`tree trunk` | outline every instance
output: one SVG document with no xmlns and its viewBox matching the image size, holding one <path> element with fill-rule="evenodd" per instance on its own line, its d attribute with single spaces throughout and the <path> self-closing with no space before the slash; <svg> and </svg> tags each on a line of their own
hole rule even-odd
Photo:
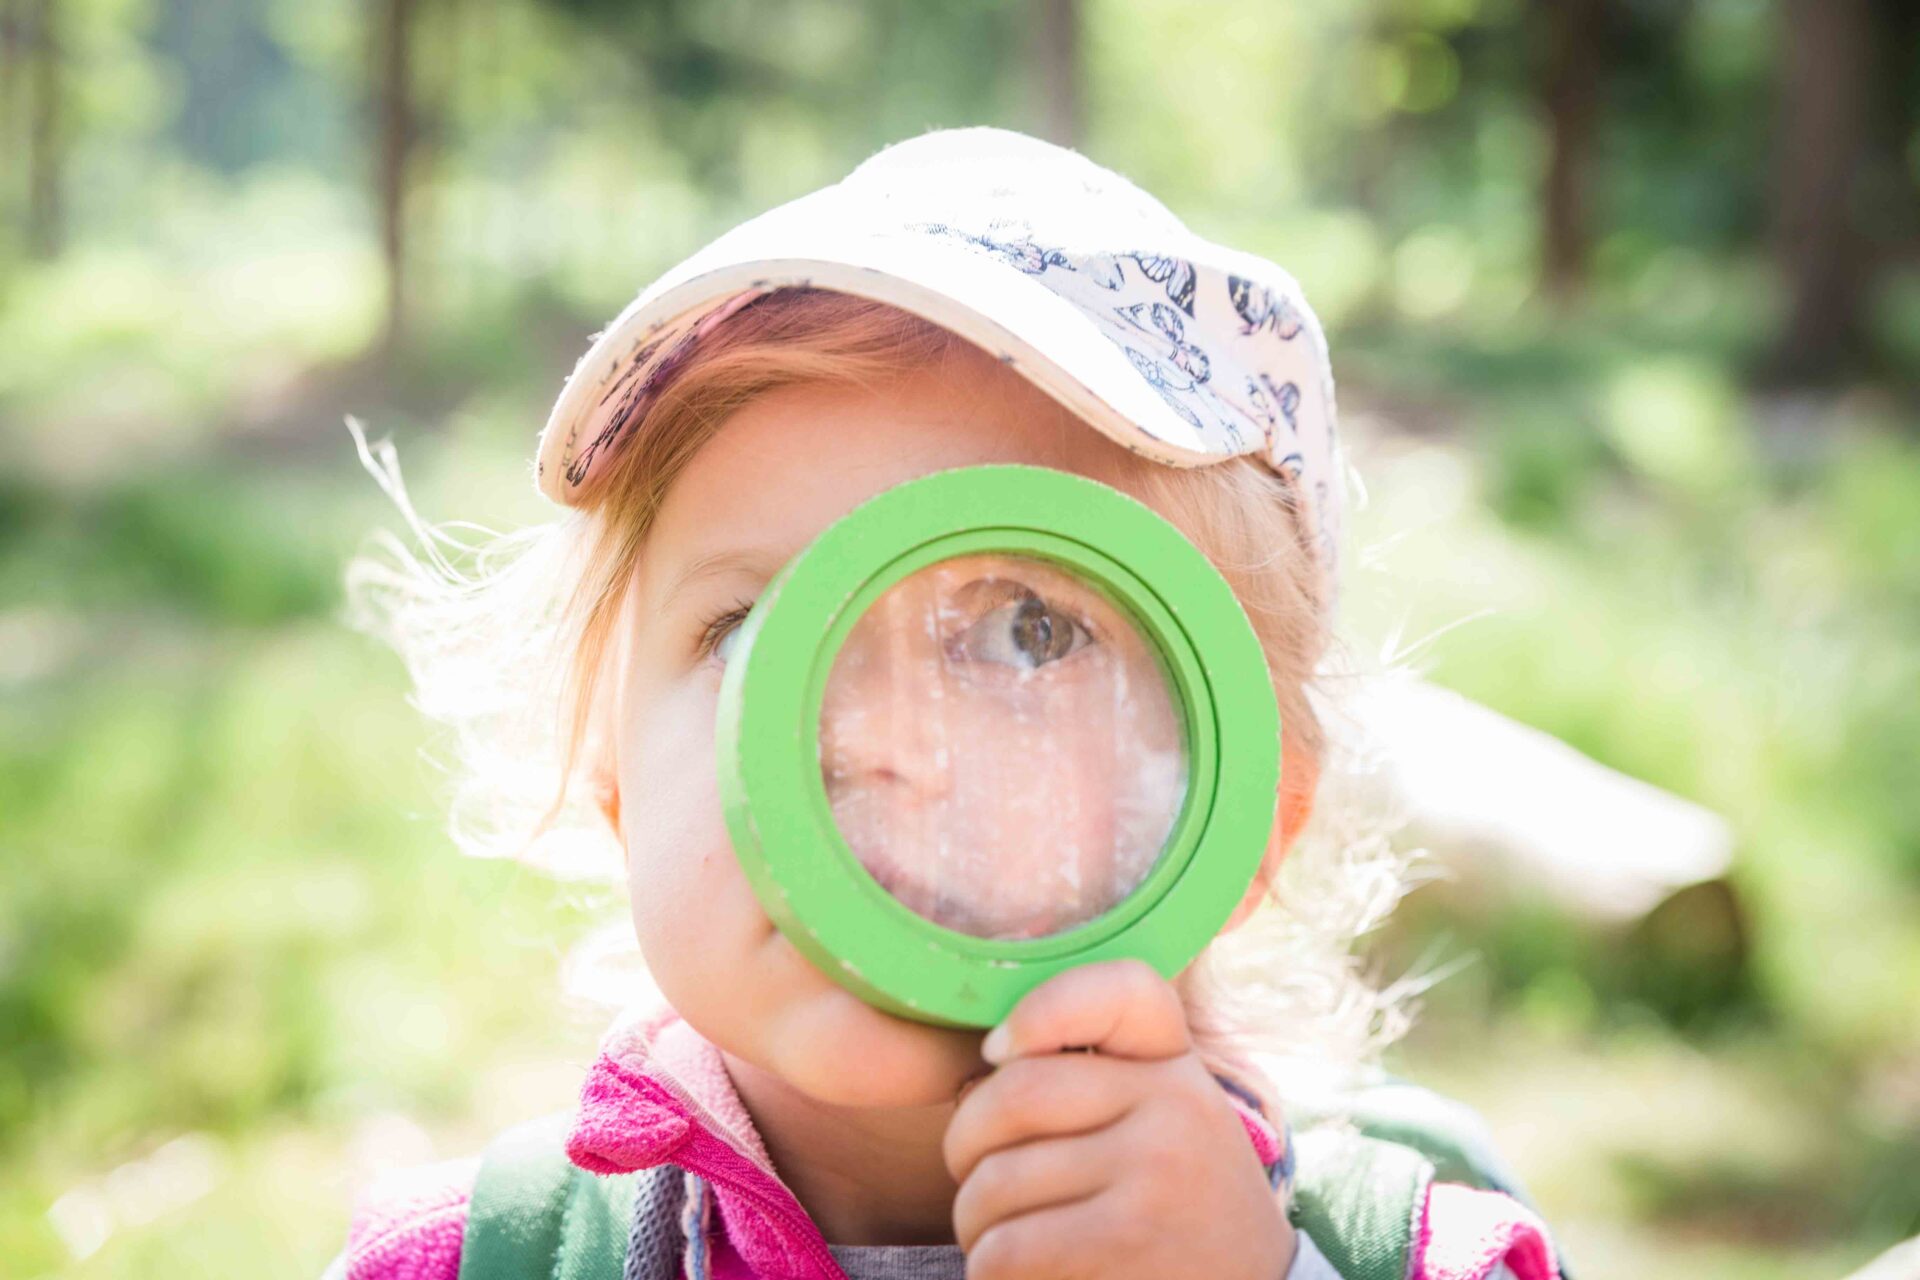
<svg viewBox="0 0 1920 1280">
<path fill-rule="evenodd" d="M 59 0 L 34 0 L 27 6 L 30 59 L 27 78 L 27 250 L 36 257 L 50 258 L 58 253 L 63 238 L 62 161 L 62 70 L 58 8 Z"/>
<path fill-rule="evenodd" d="M 1040 0 L 1033 30 L 1031 56 L 1041 135 L 1053 143 L 1076 149 L 1083 143 L 1084 113 L 1081 52 L 1082 30 L 1079 0 Z"/>
<path fill-rule="evenodd" d="M 24 145 L 19 135 L 20 106 L 19 95 L 22 38 L 18 0 L 0 0 L 0 208 L 11 209 L 15 195 L 14 176 L 20 168 L 17 159 Z"/>
<path fill-rule="evenodd" d="M 1604 65 L 1605 0 L 1538 0 L 1536 12 L 1544 23 L 1545 47 L 1539 91 L 1549 133 L 1549 160 L 1542 191 L 1542 277 L 1549 292 L 1563 300 L 1576 295 L 1585 284 L 1591 233 L 1590 189 Z"/>
<path fill-rule="evenodd" d="M 1861 351 L 1864 337 L 1864 266 L 1861 241 L 1853 216 L 1856 185 L 1866 157 L 1875 58 L 1870 45 L 1870 0 L 1785 0 L 1782 63 L 1773 191 L 1775 254 L 1787 297 L 1787 314 L 1768 373 L 1769 381 L 1823 382 L 1839 376 Z"/>
<path fill-rule="evenodd" d="M 10 230 L 13 224 L 13 216 L 22 199 L 18 176 L 24 168 L 21 158 L 26 150 L 21 125 L 22 114 L 20 89 L 22 57 L 22 34 L 18 0 L 0 0 L 0 218 Z M 11 251 L 11 230 L 0 242 L 0 253 Z"/>
<path fill-rule="evenodd" d="M 407 245 L 405 222 L 410 167 L 416 132 L 411 80 L 411 30 L 416 0 L 384 0 L 376 51 L 378 66 L 378 158 L 377 181 L 382 251 L 386 277 L 386 304 L 381 346 L 383 356 L 391 358 L 405 341 L 409 308 Z"/>
</svg>

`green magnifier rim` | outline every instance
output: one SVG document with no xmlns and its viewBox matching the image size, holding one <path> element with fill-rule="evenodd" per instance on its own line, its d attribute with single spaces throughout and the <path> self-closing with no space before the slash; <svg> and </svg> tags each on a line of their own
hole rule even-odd
<svg viewBox="0 0 1920 1280">
<path fill-rule="evenodd" d="M 1069 472 L 1024 465 L 991 465 L 937 472 L 882 491 L 831 525 L 781 571 L 750 611 L 722 679 L 716 731 L 720 793 L 728 831 L 747 878 L 776 927 L 821 971 L 877 1008 L 921 1021 L 963 1027 L 994 1026 L 1031 989 L 1062 970 L 1101 960 L 1133 956 L 1171 979 L 1190 962 L 1224 924 L 1259 870 L 1276 814 L 1280 766 L 1280 716 L 1260 640 L 1226 580 L 1178 529 L 1143 503 L 1107 485 Z M 826 681 L 842 643 L 869 605 L 903 578 L 937 561 L 980 552 L 1031 556 L 1066 568 L 1105 592 L 1157 650 L 1184 723 L 1188 773 L 1185 797 L 1161 857 L 1134 892 L 1093 921 L 1039 939 L 983 939 L 943 927 L 896 901 L 859 863 L 834 820 L 822 773 L 818 726 Z"/>
</svg>

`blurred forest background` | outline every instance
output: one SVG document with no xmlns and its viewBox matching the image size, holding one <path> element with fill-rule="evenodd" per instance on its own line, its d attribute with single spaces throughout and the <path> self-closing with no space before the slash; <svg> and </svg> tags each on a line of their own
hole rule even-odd
<svg viewBox="0 0 1920 1280">
<path fill-rule="evenodd" d="M 343 565 L 392 510 L 356 461 L 343 414 L 394 438 L 422 513 L 504 528 L 546 517 L 528 470 L 536 430 L 586 340 L 654 275 L 741 218 L 836 178 L 883 143 L 940 125 L 1002 123 L 1076 145 L 1158 194 L 1200 231 L 1293 269 L 1329 326 L 1353 455 L 1369 487 L 1349 619 L 1362 648 L 1405 634 L 1429 677 L 1726 817 L 1736 837 L 1730 908 L 1600 928 L 1526 899 L 1411 910 L 1381 954 L 1465 956 L 1393 1063 L 1482 1107 L 1586 1277 L 1838 1277 L 1920 1226 L 1920 8 L 1897 0 L 940 0 L 0 0 L 0 1274 L 23 1276 L 315 1275 L 343 1240 L 350 1195 L 381 1165 L 471 1152 L 497 1127 L 570 1101 L 603 1019 L 557 999 L 556 962 L 602 904 L 584 890 L 454 854 L 397 659 L 341 624 Z"/>
</svg>

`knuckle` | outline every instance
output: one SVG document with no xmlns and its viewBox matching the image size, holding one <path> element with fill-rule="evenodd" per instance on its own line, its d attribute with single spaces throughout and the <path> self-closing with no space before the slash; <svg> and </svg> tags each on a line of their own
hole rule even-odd
<svg viewBox="0 0 1920 1280">
<path fill-rule="evenodd" d="M 1146 962 L 1137 958 L 1124 958 L 1111 962 L 1104 976 L 1106 984 L 1124 1004 L 1130 1006 L 1157 998 L 1160 988 L 1166 985 L 1156 970 Z"/>
<path fill-rule="evenodd" d="M 969 1250 L 991 1224 L 989 1200 L 989 1186 L 971 1177 L 957 1190 L 951 1215 L 957 1241 L 963 1250 Z"/>
<path fill-rule="evenodd" d="M 1163 983 L 1157 970 L 1144 960 L 1137 957 L 1127 957 L 1116 961 L 1116 971 L 1124 981 L 1140 986 L 1157 988 Z"/>
<path fill-rule="evenodd" d="M 1115 1250 L 1129 1256 L 1140 1257 L 1157 1242 L 1160 1232 L 1162 1202 L 1149 1181 L 1135 1178 L 1113 1187 L 1089 1211 L 1093 1233 Z"/>
<path fill-rule="evenodd" d="M 976 1196 L 982 1198 L 997 1195 L 1004 1192 L 1010 1185 L 1018 1165 L 1019 1151 L 1015 1148 L 997 1150 L 982 1157 L 975 1165 L 966 1185 L 977 1188 Z"/>
<path fill-rule="evenodd" d="M 969 1098 L 956 1112 L 942 1138 L 942 1155 L 950 1172 L 957 1181 L 964 1177 L 969 1166 L 977 1160 L 982 1151 L 987 1123 L 991 1120 L 991 1113 L 978 1103 L 977 1098 Z"/>
<path fill-rule="evenodd" d="M 1168 1239 L 1182 1237 L 1193 1224 L 1196 1203 L 1216 1204 L 1218 1192 L 1202 1169 L 1174 1163 L 1161 1163 L 1138 1169 L 1129 1177 L 1110 1188 L 1111 1229 L 1135 1256 L 1145 1257 L 1164 1245 Z"/>
<path fill-rule="evenodd" d="M 977 1163 L 965 1187 L 974 1189 L 974 1206 L 1002 1217 L 1055 1193 L 1070 1165 L 1063 1161 L 1064 1153 L 1058 1144 L 1042 1142 L 1004 1148 L 988 1154 Z"/>
<path fill-rule="evenodd" d="M 1075 971 L 1070 970 L 1064 973 L 1055 975 L 1028 992 L 1017 1002 L 1005 1020 L 1016 1040 L 1023 1040 L 1043 1027 L 1053 1016 L 1053 1007 L 1064 999 L 1070 999 Z"/>
<path fill-rule="evenodd" d="M 1044 1059 L 1024 1059 L 1002 1068 L 1003 1076 L 993 1104 L 1001 1123 L 1024 1132 L 1047 1115 L 1050 1092 L 1050 1073 L 1046 1068 L 1052 1063 Z"/>
<path fill-rule="evenodd" d="M 1142 1108 L 1138 1115 L 1138 1132 L 1133 1136 L 1144 1158 L 1171 1180 L 1182 1181 L 1193 1178 L 1201 1171 L 1204 1162 L 1200 1157 L 1200 1146 L 1205 1130 L 1196 1131 L 1185 1109 L 1162 1099 L 1158 1105 Z"/>
<path fill-rule="evenodd" d="M 1060 1264 L 1058 1243 L 1053 1239 L 1043 1215 L 1030 1215 L 995 1225 L 981 1236 L 967 1257 L 967 1280 L 1055 1280 L 1066 1272 Z"/>
<path fill-rule="evenodd" d="M 1015 1224 L 1007 1223 L 991 1228 L 977 1238 L 966 1256 L 966 1280 L 1014 1280 L 1023 1275 L 1019 1253 L 1020 1246 L 1016 1240 Z"/>
<path fill-rule="evenodd" d="M 942 1139 L 942 1158 L 947 1171 L 957 1182 L 962 1180 L 966 1170 L 966 1162 L 969 1152 L 969 1131 L 960 1115 L 956 1115 L 955 1120 L 951 1122 Z"/>
</svg>

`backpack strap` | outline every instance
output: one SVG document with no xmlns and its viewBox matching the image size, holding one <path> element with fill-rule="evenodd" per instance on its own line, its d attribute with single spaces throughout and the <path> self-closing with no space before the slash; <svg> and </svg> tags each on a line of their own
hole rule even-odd
<svg viewBox="0 0 1920 1280">
<path fill-rule="evenodd" d="M 635 1174 L 596 1176 L 572 1164 L 564 1149 L 571 1113 L 560 1113 L 508 1129 L 486 1146 L 470 1199 L 462 1246 L 459 1280 L 621 1280 L 635 1190 Z"/>
<path fill-rule="evenodd" d="M 1466 1184 L 1503 1193 L 1538 1213 L 1538 1207 L 1523 1190 L 1518 1177 L 1499 1154 L 1484 1121 L 1469 1106 L 1404 1080 L 1390 1077 L 1348 1095 L 1344 1111 L 1365 1135 L 1413 1148 L 1433 1163 L 1437 1180 Z"/>
<path fill-rule="evenodd" d="M 1404 1280 L 1420 1244 L 1427 1194 L 1437 1180 L 1500 1192 L 1538 1212 L 1517 1179 L 1497 1153 L 1483 1121 L 1471 1108 L 1404 1080 L 1382 1075 L 1339 1093 L 1292 1106 L 1289 1113 L 1300 1123 L 1295 1193 L 1288 1212 L 1296 1227 L 1305 1230 L 1341 1276 L 1353 1280 Z M 1561 1280 L 1570 1280 L 1570 1269 L 1559 1259 Z"/>
<path fill-rule="evenodd" d="M 1413 1148 L 1340 1129 L 1319 1128 L 1297 1134 L 1299 1152 L 1289 1216 L 1295 1227 L 1306 1232 L 1344 1280 L 1405 1280 L 1418 1230 L 1418 1217 L 1435 1174 L 1434 1164 Z"/>
</svg>

